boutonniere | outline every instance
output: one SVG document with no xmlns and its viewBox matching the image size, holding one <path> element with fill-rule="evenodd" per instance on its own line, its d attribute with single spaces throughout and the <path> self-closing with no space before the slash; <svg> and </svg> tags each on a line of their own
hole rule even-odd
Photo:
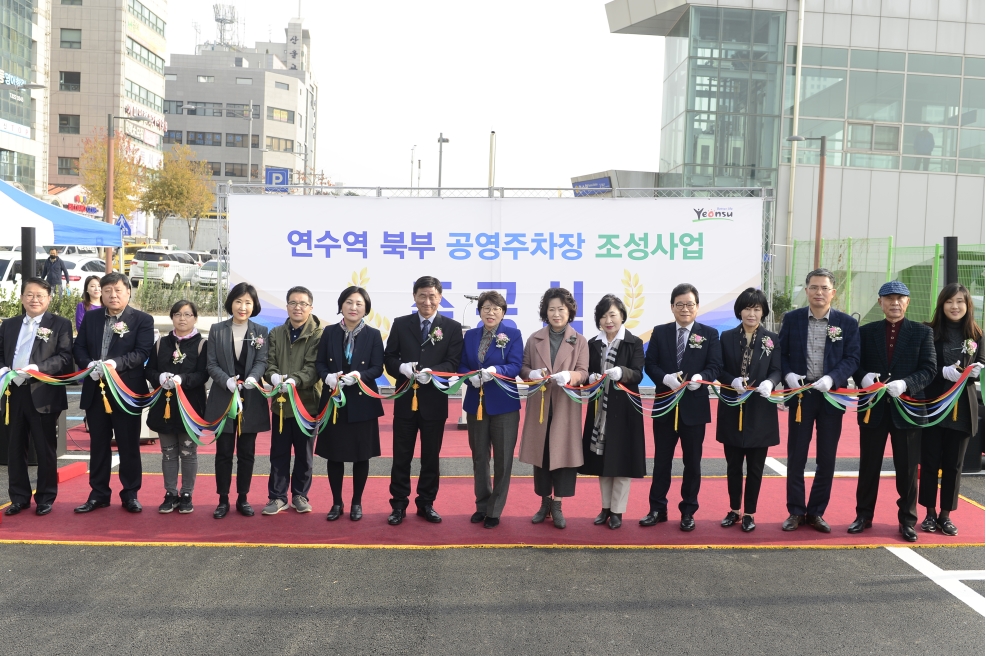
<svg viewBox="0 0 986 656">
<path fill-rule="evenodd" d="M 251 337 L 248 341 L 253 345 L 255 349 L 260 350 L 264 345 L 265 341 L 262 336 L 253 337 L 253 335 L 251 332 Z"/>
<path fill-rule="evenodd" d="M 502 355 L 504 352 L 506 347 L 510 340 L 508 336 L 504 333 L 498 333 L 495 337 L 495 347 L 500 348 Z"/>
<path fill-rule="evenodd" d="M 762 340 L 762 346 L 764 354 L 769 356 L 774 348 L 774 344 L 772 340 L 769 336 L 764 336 Z"/>
<path fill-rule="evenodd" d="M 965 339 L 962 343 L 961 353 L 969 355 L 974 356 L 978 348 L 978 345 L 976 341 L 972 339 Z M 39 332 L 43 329 L 39 329 Z"/>
<path fill-rule="evenodd" d="M 443 337 L 443 333 L 440 327 L 435 327 L 431 332 L 429 336 L 429 341 L 434 345 L 438 342 L 442 341 Z"/>
<path fill-rule="evenodd" d="M 52 335 L 52 331 L 50 328 L 38 327 L 36 334 L 36 338 L 40 339 L 46 343 L 47 343 Z"/>
<path fill-rule="evenodd" d="M 181 352 L 179 348 L 176 348 L 172 355 L 173 359 L 173 364 L 179 364 L 183 363 L 185 359 L 187 354 Z"/>
<path fill-rule="evenodd" d="M 116 334 L 121 337 L 129 332 L 129 328 L 125 322 L 120 321 L 112 325 L 112 331 Z"/>
<path fill-rule="evenodd" d="M 577 340 L 577 336 L 578 335 L 574 334 L 564 341 L 567 343 L 574 346 L 576 344 Z"/>
<path fill-rule="evenodd" d="M 838 327 L 834 326 L 829 326 L 827 329 L 827 336 L 830 341 L 834 342 L 842 340 L 842 329 Z"/>
<path fill-rule="evenodd" d="M 694 348 L 701 349 L 704 345 L 706 338 L 700 335 L 696 334 L 691 334 L 688 340 L 688 344 L 690 348 Z"/>
</svg>

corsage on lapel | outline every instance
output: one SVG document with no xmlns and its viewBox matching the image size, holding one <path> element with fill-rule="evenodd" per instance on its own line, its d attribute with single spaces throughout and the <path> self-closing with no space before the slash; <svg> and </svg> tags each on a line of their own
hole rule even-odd
<svg viewBox="0 0 986 656">
<path fill-rule="evenodd" d="M 978 349 L 978 345 L 976 341 L 972 339 L 965 339 L 962 343 L 961 353 L 965 355 L 974 356 Z M 39 335 L 41 330 L 44 330 L 39 328 Z"/>
<path fill-rule="evenodd" d="M 574 334 L 565 340 L 565 342 L 573 346 L 576 344 L 577 340 L 577 334 Z"/>
<path fill-rule="evenodd" d="M 435 327 L 431 332 L 427 341 L 430 341 L 432 345 L 434 345 L 443 340 L 443 333 L 440 327 Z"/>
<path fill-rule="evenodd" d="M 505 359 L 505 349 L 510 340 L 508 336 L 504 333 L 498 333 L 495 337 L 495 347 L 501 349 L 501 354 Z"/>
<path fill-rule="evenodd" d="M 842 341 L 842 328 L 835 326 L 829 326 L 827 329 L 827 336 L 831 342 Z"/>
<path fill-rule="evenodd" d="M 691 334 L 688 341 L 689 348 L 695 348 L 699 349 L 703 348 L 706 338 L 700 335 L 696 334 Z"/>
<path fill-rule="evenodd" d="M 36 338 L 41 340 L 46 343 L 48 342 L 53 333 L 51 329 L 43 327 L 38 327 L 36 334 Z"/>
<path fill-rule="evenodd" d="M 262 336 L 258 336 L 254 337 L 251 331 L 248 341 L 253 345 L 255 349 L 260 350 L 264 346 L 265 340 Z"/>
<path fill-rule="evenodd" d="M 770 355 L 775 346 L 772 340 L 769 336 L 764 336 L 761 341 L 763 353 L 768 356 Z"/>
<path fill-rule="evenodd" d="M 173 358 L 172 363 L 175 364 L 179 364 L 183 363 L 186 357 L 186 354 L 181 352 L 177 346 L 172 355 Z"/>
<path fill-rule="evenodd" d="M 120 321 L 113 324 L 112 329 L 113 333 L 121 337 L 129 332 L 129 328 L 125 322 Z"/>
</svg>

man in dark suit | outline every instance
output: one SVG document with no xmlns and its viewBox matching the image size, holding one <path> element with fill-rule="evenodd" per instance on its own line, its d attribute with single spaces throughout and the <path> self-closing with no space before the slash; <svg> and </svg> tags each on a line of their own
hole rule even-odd
<svg viewBox="0 0 986 656">
<path fill-rule="evenodd" d="M 667 521 L 667 496 L 671 482 L 671 469 L 676 443 L 681 439 L 684 470 L 681 488 L 682 502 L 678 505 L 681 513 L 680 527 L 683 532 L 695 529 L 694 514 L 698 508 L 698 496 L 701 480 L 701 458 L 706 426 L 711 420 L 708 390 L 697 381 L 714 381 L 719 374 L 722 364 L 721 344 L 716 329 L 695 322 L 699 309 L 699 292 L 694 286 L 684 283 L 676 286 L 671 295 L 671 308 L 676 321 L 654 327 L 645 358 L 645 372 L 655 383 L 655 394 L 666 393 L 687 385 L 676 410 L 653 418 L 655 449 L 654 466 L 649 498 L 650 512 L 638 522 L 643 527 Z"/>
<path fill-rule="evenodd" d="M 923 389 L 934 379 L 936 372 L 936 355 L 931 328 L 904 318 L 910 295 L 908 288 L 898 280 L 884 283 L 879 292 L 879 303 L 886 320 L 868 324 L 860 328 L 861 358 L 854 379 L 859 387 L 868 387 L 878 380 L 885 382 L 889 396 L 896 398 L 906 391 L 911 398 L 924 399 Z M 860 429 L 860 460 L 857 487 L 856 520 L 847 528 L 850 534 L 860 533 L 872 525 L 887 437 L 890 436 L 896 479 L 899 530 L 904 539 L 910 542 L 916 542 L 917 469 L 921 458 L 921 428 L 910 424 L 885 396 L 867 412 L 856 413 Z"/>
<path fill-rule="evenodd" d="M 430 372 L 456 372 L 459 364 L 463 342 L 461 325 L 452 319 L 444 317 L 438 312 L 442 296 L 442 283 L 434 277 L 424 276 L 414 282 L 413 293 L 417 312 L 394 320 L 384 353 L 385 370 L 393 377 L 398 387 L 409 381 L 416 387 L 394 401 L 393 459 L 390 489 L 392 512 L 387 521 L 392 525 L 399 525 L 405 516 L 411 490 L 410 470 L 417 433 L 421 435 L 420 470 L 415 501 L 418 515 L 433 523 L 441 523 L 441 517 L 433 508 L 439 486 L 439 457 L 448 411 L 448 397 L 432 385 Z"/>
<path fill-rule="evenodd" d="M 797 389 L 806 381 L 812 388 L 789 400 L 786 405 L 791 409 L 788 420 L 787 504 L 789 516 L 782 525 L 782 530 L 791 531 L 806 523 L 825 534 L 832 530 L 823 517 L 830 497 L 838 443 L 840 439 L 844 409 L 830 404 L 822 394 L 833 389 L 845 387 L 849 378 L 857 369 L 860 355 L 859 328 L 854 318 L 831 307 L 836 292 L 834 275 L 828 269 L 816 269 L 806 276 L 806 289 L 809 307 L 792 310 L 785 315 L 780 333 L 781 367 L 788 389 Z M 814 425 L 817 429 L 816 456 L 816 471 L 807 505 L 805 501 L 804 472 Z"/>
<path fill-rule="evenodd" d="M 67 409 L 66 388 L 34 381 L 28 373 L 20 373 L 13 378 L 8 399 L 10 415 L 8 457 L 9 496 L 11 503 L 5 510 L 5 515 L 14 515 L 29 507 L 32 491 L 28 470 L 28 440 L 33 441 L 38 461 L 38 484 L 34 495 L 37 515 L 49 514 L 57 494 L 57 422 L 61 412 Z M 2 376 L 9 371 L 24 372 L 29 370 L 51 375 L 69 374 L 72 363 L 72 326 L 69 320 L 47 312 L 51 299 L 52 287 L 41 278 L 28 278 L 20 299 L 25 311 L 24 317 L 7 318 L 0 327 L 0 352 L 3 358 Z"/>
<path fill-rule="evenodd" d="M 102 372 L 101 363 L 114 368 L 125 386 L 135 393 L 146 393 L 148 389 L 144 374 L 144 366 L 154 342 L 152 315 L 128 307 L 131 294 L 130 280 L 122 273 L 110 273 L 101 278 L 102 308 L 89 311 L 83 318 L 74 347 L 74 357 L 80 369 L 97 366 L 83 385 L 80 408 L 86 411 L 90 435 L 90 493 L 88 501 L 75 509 L 78 514 L 109 506 L 110 498 L 111 442 L 115 436 L 120 459 L 119 478 L 123 488 L 120 495 L 124 507 L 131 512 L 141 512 L 142 508 L 137 499 L 142 477 L 139 441 L 142 420 L 140 413 L 133 415 L 126 412 L 106 389 L 105 397 L 112 411 L 107 413 L 100 387 Z"/>
</svg>

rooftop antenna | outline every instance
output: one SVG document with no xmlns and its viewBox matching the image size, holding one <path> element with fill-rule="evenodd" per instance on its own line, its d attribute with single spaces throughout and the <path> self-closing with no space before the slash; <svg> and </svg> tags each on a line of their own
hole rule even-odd
<svg viewBox="0 0 986 656">
<path fill-rule="evenodd" d="M 198 22 L 192 22 L 192 26 L 196 36 L 195 39 L 195 47 L 197 52 L 197 47 L 200 42 L 200 34 L 201 30 L 200 26 Z"/>
<path fill-rule="evenodd" d="M 216 25 L 216 39 L 218 44 L 225 46 L 235 45 L 237 16 L 236 8 L 232 5 L 213 4 L 214 18 Z"/>
</svg>

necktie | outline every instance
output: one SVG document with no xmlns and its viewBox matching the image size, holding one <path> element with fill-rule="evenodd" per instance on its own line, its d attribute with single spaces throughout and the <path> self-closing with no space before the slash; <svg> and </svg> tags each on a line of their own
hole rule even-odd
<svg viewBox="0 0 986 656">
<path fill-rule="evenodd" d="M 426 320 L 421 324 L 421 328 L 422 344 L 429 339 L 429 335 L 431 324 L 431 320 Z"/>
<path fill-rule="evenodd" d="M 36 323 L 29 317 L 25 317 L 23 324 L 15 350 L 15 354 L 12 368 L 16 370 L 22 369 L 28 365 L 35 336 L 35 329 Z"/>
<path fill-rule="evenodd" d="M 677 366 L 680 367 L 682 363 L 683 356 L 685 351 L 686 339 L 688 332 L 687 328 L 679 327 L 677 341 Z"/>
</svg>

